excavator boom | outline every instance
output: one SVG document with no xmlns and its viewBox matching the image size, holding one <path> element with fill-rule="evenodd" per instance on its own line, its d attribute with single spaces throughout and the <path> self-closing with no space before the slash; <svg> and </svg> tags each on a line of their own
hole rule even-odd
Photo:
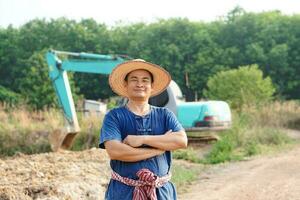
<svg viewBox="0 0 300 200">
<path fill-rule="evenodd" d="M 49 75 L 55 89 L 58 99 L 60 105 L 63 111 L 66 123 L 65 130 L 57 130 L 49 135 L 49 140 L 53 151 L 56 151 L 60 149 L 66 149 L 70 147 L 76 135 L 80 130 L 70 86 L 67 73 L 68 71 L 75 72 L 91 73 L 104 74 L 110 74 L 113 69 L 119 64 L 125 61 L 124 57 L 119 56 L 109 55 L 93 54 L 85 53 L 74 53 L 70 52 L 58 51 L 50 50 L 46 55 L 46 57 L 49 69 Z M 58 57 L 59 55 L 63 57 L 69 57 L 68 59 L 62 60 Z"/>
</svg>

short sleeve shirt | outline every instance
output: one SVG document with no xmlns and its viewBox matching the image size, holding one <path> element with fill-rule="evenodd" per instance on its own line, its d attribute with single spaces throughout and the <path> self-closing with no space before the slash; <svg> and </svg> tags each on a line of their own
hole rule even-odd
<svg viewBox="0 0 300 200">
<path fill-rule="evenodd" d="M 172 130 L 173 133 L 184 129 L 174 114 L 166 108 L 162 108 L 151 106 L 150 112 L 144 116 L 140 116 L 135 114 L 125 107 L 116 108 L 112 110 L 105 116 L 101 130 L 100 137 L 100 148 L 104 148 L 104 141 L 114 140 L 123 141 L 127 135 L 164 135 L 168 130 Z M 111 169 L 122 176 L 137 180 L 139 178 L 135 175 L 140 169 L 145 168 L 149 169 L 155 174 L 160 177 L 165 175 L 169 172 L 171 164 L 171 152 L 167 150 L 164 154 L 140 161 L 136 162 L 125 162 L 117 160 L 111 160 L 110 163 Z M 132 199 L 134 187 L 128 186 L 115 180 L 110 180 L 107 191 L 106 192 L 105 199 L 113 200 L 117 200 L 121 199 L 126 200 Z M 176 199 L 176 193 L 175 188 L 171 182 L 167 182 L 163 187 L 156 189 L 158 199 Z"/>
</svg>

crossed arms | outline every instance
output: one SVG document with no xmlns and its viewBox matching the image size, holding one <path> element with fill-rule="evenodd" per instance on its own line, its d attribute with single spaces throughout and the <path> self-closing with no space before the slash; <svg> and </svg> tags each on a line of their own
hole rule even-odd
<svg viewBox="0 0 300 200">
<path fill-rule="evenodd" d="M 128 162 L 135 162 L 150 158 L 159 155 L 163 154 L 165 151 L 169 151 L 187 147 L 187 137 L 185 131 L 181 131 L 175 132 L 168 131 L 163 135 L 129 135 L 125 138 L 123 142 L 115 140 L 111 140 L 104 143 L 106 151 L 112 160 L 118 160 Z M 148 145 L 154 148 L 138 148 L 143 145 Z"/>
</svg>

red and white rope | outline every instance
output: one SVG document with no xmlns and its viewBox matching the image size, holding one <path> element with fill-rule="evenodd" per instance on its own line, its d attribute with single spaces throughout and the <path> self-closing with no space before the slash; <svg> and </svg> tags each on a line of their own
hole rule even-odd
<svg viewBox="0 0 300 200">
<path fill-rule="evenodd" d="M 143 169 L 139 170 L 136 174 L 137 175 L 139 179 L 137 180 L 132 179 L 125 177 L 120 176 L 119 174 L 113 171 L 112 174 L 111 178 L 127 185 L 135 187 L 133 195 L 133 200 L 149 200 L 147 199 L 153 200 L 157 200 L 156 192 L 156 188 L 157 188 L 161 187 L 171 179 L 171 174 L 167 174 L 166 176 L 160 177 L 157 176 L 152 172 L 148 169 Z"/>
</svg>

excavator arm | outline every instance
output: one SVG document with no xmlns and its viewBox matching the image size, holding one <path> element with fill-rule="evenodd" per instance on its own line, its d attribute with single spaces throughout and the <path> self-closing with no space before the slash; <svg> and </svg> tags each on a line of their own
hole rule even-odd
<svg viewBox="0 0 300 200">
<path fill-rule="evenodd" d="M 113 69 L 119 64 L 125 61 L 125 57 L 110 55 L 93 54 L 85 53 L 77 53 L 58 51 L 50 50 L 52 51 L 47 52 L 46 57 L 49 69 L 49 75 L 55 89 L 58 98 L 59 104 L 62 108 L 65 120 L 65 131 L 57 130 L 53 132 L 49 135 L 49 140 L 53 151 L 57 151 L 60 149 L 66 149 L 70 148 L 74 139 L 76 135 L 80 130 L 74 103 L 68 78 L 67 72 L 80 72 L 87 73 L 106 74 L 110 74 Z M 59 56 L 66 58 L 68 59 L 61 59 Z"/>
</svg>

